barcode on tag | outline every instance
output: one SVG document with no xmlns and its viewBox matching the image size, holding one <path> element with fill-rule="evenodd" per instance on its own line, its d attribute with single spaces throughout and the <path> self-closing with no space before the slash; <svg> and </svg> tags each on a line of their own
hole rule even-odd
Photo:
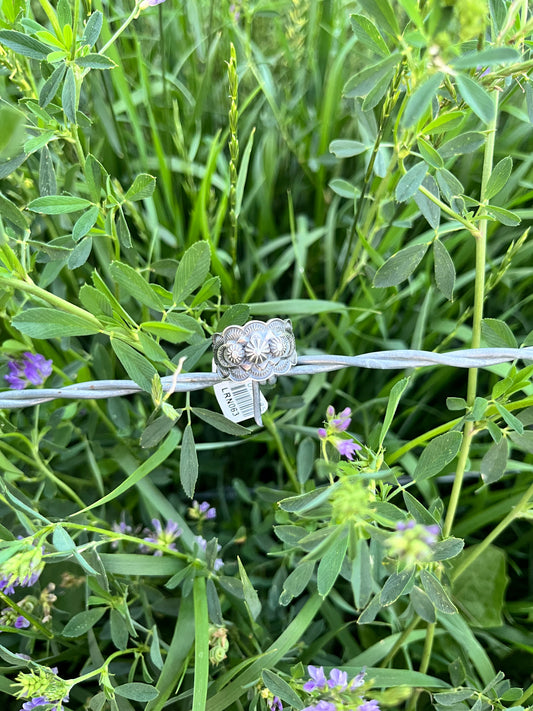
<svg viewBox="0 0 533 711">
<path fill-rule="evenodd" d="M 252 384 L 250 380 L 239 383 L 235 383 L 231 381 L 226 381 L 214 385 L 214 391 L 223 415 L 228 419 L 234 422 L 240 422 L 254 417 L 253 406 Z M 265 412 L 268 408 L 268 404 L 264 396 L 260 393 L 260 406 L 261 414 Z"/>
</svg>

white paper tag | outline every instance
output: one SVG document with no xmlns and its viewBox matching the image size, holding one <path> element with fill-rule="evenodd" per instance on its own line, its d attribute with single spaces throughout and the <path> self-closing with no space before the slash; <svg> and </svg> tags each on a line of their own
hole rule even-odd
<svg viewBox="0 0 533 711">
<path fill-rule="evenodd" d="M 223 415 L 229 420 L 237 423 L 254 417 L 253 406 L 252 381 L 249 379 L 238 383 L 227 380 L 214 385 L 214 392 Z M 268 408 L 268 403 L 262 393 L 260 393 L 260 410 L 262 415 Z"/>
</svg>

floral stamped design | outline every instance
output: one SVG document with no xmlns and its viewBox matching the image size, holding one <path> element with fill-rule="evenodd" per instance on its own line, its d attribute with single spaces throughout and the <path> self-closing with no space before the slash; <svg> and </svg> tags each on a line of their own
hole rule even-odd
<svg viewBox="0 0 533 711">
<path fill-rule="evenodd" d="M 287 373 L 297 362 L 297 355 L 295 349 L 295 341 L 290 320 L 274 318 L 266 322 L 253 320 L 242 326 L 229 326 L 221 333 L 213 334 L 213 354 L 216 371 L 225 378 L 238 382 L 250 379 L 257 381 L 265 381 L 274 376 Z"/>
</svg>

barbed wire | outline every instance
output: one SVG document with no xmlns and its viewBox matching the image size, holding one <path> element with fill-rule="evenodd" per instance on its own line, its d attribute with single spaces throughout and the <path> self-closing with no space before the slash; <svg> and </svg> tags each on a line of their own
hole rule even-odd
<svg viewBox="0 0 533 711">
<path fill-rule="evenodd" d="M 299 356 L 296 364 L 285 374 L 289 376 L 308 375 L 351 367 L 371 369 L 404 369 L 440 365 L 463 368 L 480 368 L 520 359 L 525 360 L 533 360 L 533 347 L 519 348 L 489 348 L 469 349 L 446 353 L 436 353 L 420 350 L 402 350 L 373 352 L 356 356 L 324 355 L 318 354 Z M 100 380 L 78 383 L 59 388 L 9 390 L 0 393 L 0 409 L 17 409 L 33 406 L 58 399 L 104 399 L 131 395 L 144 390 L 132 380 Z M 162 386 L 165 393 L 190 392 L 207 388 L 223 382 L 224 378 L 216 373 L 197 372 L 199 373 L 182 373 L 161 377 Z"/>
</svg>

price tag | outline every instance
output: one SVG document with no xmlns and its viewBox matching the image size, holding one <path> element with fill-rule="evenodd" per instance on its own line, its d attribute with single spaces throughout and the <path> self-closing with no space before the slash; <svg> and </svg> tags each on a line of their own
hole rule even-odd
<svg viewBox="0 0 533 711">
<path fill-rule="evenodd" d="M 235 382 L 228 380 L 222 382 L 214 385 L 214 392 L 223 415 L 229 420 L 237 423 L 254 417 L 253 406 L 253 402 L 252 383 L 251 378 L 241 382 Z M 262 415 L 268 408 L 268 402 L 261 392 L 260 394 L 260 410 Z"/>
</svg>

